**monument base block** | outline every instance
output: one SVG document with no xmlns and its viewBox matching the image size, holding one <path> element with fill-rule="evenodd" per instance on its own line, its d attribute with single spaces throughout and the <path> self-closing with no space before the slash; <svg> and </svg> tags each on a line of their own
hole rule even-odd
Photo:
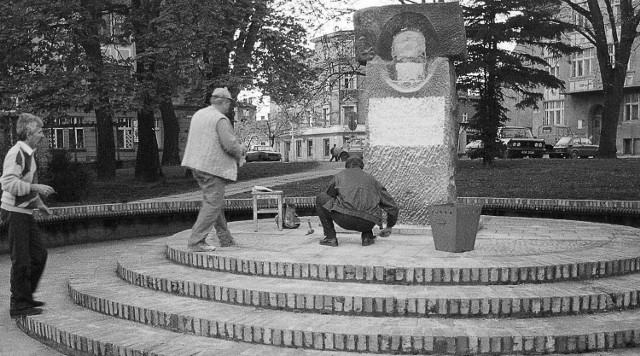
<svg viewBox="0 0 640 356">
<path fill-rule="evenodd" d="M 470 251 L 474 249 L 476 237 L 482 206 L 454 203 L 444 204 L 434 205 L 429 208 L 429 213 L 431 224 L 433 238 L 436 250 L 450 252 L 463 252 Z"/>
</svg>

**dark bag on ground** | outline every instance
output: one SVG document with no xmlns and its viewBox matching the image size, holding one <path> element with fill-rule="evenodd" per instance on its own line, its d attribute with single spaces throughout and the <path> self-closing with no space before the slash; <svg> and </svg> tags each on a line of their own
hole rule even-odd
<svg viewBox="0 0 640 356">
<path fill-rule="evenodd" d="M 300 227 L 300 220 L 296 213 L 296 206 L 293 204 L 285 204 L 284 209 L 283 228 L 290 229 L 294 229 Z M 276 223 L 277 225 L 278 216 L 276 216 Z"/>
</svg>

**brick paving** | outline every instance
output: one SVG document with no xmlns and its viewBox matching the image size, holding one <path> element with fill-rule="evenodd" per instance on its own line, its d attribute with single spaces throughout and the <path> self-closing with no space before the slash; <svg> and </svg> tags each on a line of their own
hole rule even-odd
<svg viewBox="0 0 640 356">
<path fill-rule="evenodd" d="M 192 354 L 253 355 L 322 354 L 323 348 L 333 355 L 346 351 L 400 353 L 546 352 L 575 352 L 598 348 L 605 349 L 640 342 L 640 317 L 637 270 L 640 253 L 637 228 L 569 221 L 495 217 L 483 217 L 483 229 L 479 231 L 475 251 L 460 254 L 435 251 L 428 229 L 399 226 L 389 238 L 378 238 L 375 246 L 361 247 L 359 235 L 338 231 L 339 248 L 318 245 L 322 230 L 313 218 L 314 234 L 308 236 L 305 218 L 299 229 L 278 231 L 273 219 L 260 220 L 260 231 L 255 234 L 252 220 L 229 224 L 239 246 L 206 253 L 191 253 L 184 248 L 185 232 L 164 238 L 53 248 L 39 297 L 49 302 L 43 315 L 29 318 L 25 328 L 84 350 L 112 348 L 125 354 L 142 349 L 168 355 Z M 9 331 L 11 342 L 2 337 L 0 355 L 49 355 L 52 351 L 21 334 L 9 321 L 5 297 L 2 327 Z M 510 268 L 540 268 L 545 276 L 534 283 L 510 283 Z M 469 285 L 475 271 L 488 275 L 484 284 Z M 634 349 L 592 353 L 592 355 L 634 355 Z M 587 281 L 576 266 L 581 263 L 591 267 Z M 15 353 L 15 342 L 32 350 Z M 0 256 L 0 267 L 8 266 L 7 256 Z M 176 261 L 168 261 L 163 251 Z M 66 281 L 75 303 L 70 299 Z"/>
<path fill-rule="evenodd" d="M 184 248 L 184 232 L 173 236 L 50 248 L 50 258 L 37 298 L 48 302 L 43 315 L 24 319 L 20 324 L 45 343 L 27 337 L 8 316 L 8 287 L 0 288 L 0 355 L 61 355 L 51 347 L 62 344 L 81 351 L 59 350 L 69 354 L 119 354 L 208 355 L 354 355 L 346 351 L 400 353 L 423 352 L 469 354 L 475 352 L 527 353 L 540 352 L 551 354 L 600 349 L 608 351 L 582 352 L 587 356 L 640 355 L 640 348 L 611 350 L 607 349 L 640 343 L 639 275 L 640 253 L 638 230 L 629 227 L 560 220 L 483 217 L 483 229 L 479 232 L 475 251 L 458 254 L 434 250 L 429 228 L 399 226 L 390 238 L 378 238 L 375 246 L 361 247 L 358 235 L 339 231 L 340 247 L 332 248 L 318 245 L 322 230 L 313 219 L 314 234 L 306 235 L 306 220 L 299 229 L 278 231 L 272 219 L 262 220 L 257 234 L 251 221 L 230 224 L 239 246 L 208 253 L 192 253 Z M 227 195 L 249 190 L 255 185 L 272 186 L 287 182 L 282 176 L 227 186 Z M 297 180 L 334 174 L 344 165 L 331 163 L 319 173 L 293 175 L 285 179 Z M 10 260 L 7 255 L 0 255 L 0 285 L 8 286 Z M 152 199 L 148 202 L 201 200 L 199 191 L 168 198 Z"/>
</svg>

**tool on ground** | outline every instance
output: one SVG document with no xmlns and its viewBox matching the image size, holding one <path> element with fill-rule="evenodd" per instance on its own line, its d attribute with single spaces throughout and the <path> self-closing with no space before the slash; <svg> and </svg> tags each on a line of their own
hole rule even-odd
<svg viewBox="0 0 640 356">
<path fill-rule="evenodd" d="M 312 227 L 310 219 L 308 219 L 308 222 L 307 220 L 309 227 L 309 229 L 305 235 L 309 235 L 314 233 L 314 231 Z"/>
</svg>

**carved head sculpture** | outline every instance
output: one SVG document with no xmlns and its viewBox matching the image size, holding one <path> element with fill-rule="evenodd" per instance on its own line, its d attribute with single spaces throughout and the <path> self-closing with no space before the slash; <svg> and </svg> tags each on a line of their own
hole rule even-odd
<svg viewBox="0 0 640 356">
<path fill-rule="evenodd" d="M 393 60 L 397 63 L 426 63 L 426 41 L 424 36 L 420 31 L 412 29 L 403 29 L 393 37 L 391 52 Z"/>
</svg>

